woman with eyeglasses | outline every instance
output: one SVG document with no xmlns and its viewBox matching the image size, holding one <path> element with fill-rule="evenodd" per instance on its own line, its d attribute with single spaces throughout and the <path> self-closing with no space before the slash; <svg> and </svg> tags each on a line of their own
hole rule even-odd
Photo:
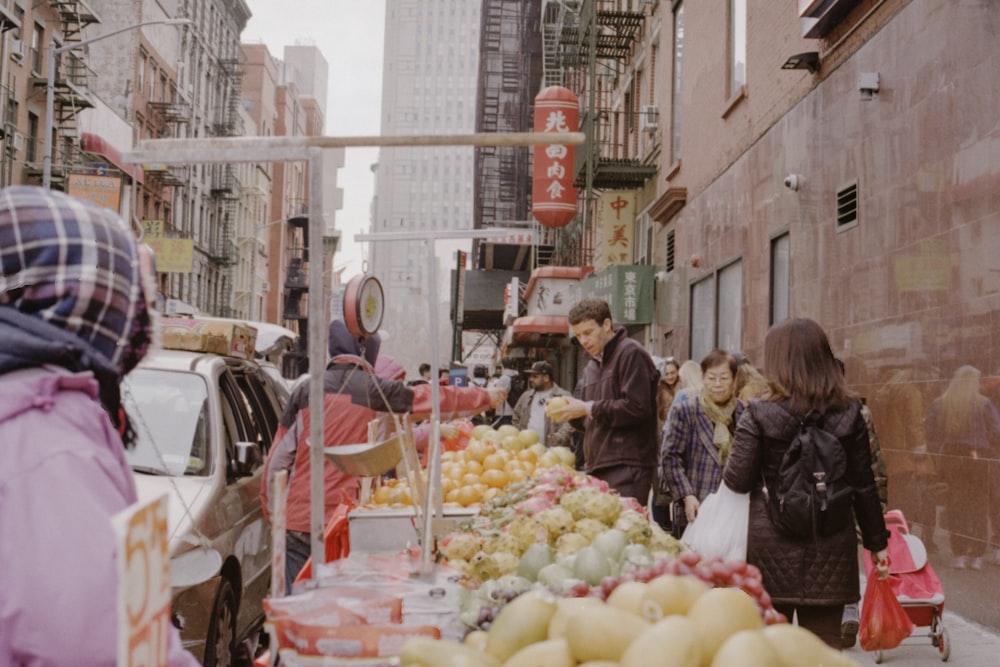
<svg viewBox="0 0 1000 667">
<path fill-rule="evenodd" d="M 675 536 L 681 535 L 687 524 L 696 520 L 701 502 L 719 487 L 723 468 L 729 456 L 735 425 L 745 406 L 735 397 L 737 360 L 725 350 L 715 349 L 701 361 L 703 386 L 700 392 L 692 392 L 675 403 L 669 414 L 662 438 L 660 458 L 660 473 L 667 481 L 674 499 L 672 529 Z"/>
</svg>

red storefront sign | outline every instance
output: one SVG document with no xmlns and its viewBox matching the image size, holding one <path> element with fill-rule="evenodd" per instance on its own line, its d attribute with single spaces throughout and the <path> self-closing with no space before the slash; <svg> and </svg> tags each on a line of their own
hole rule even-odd
<svg viewBox="0 0 1000 667">
<path fill-rule="evenodd" d="M 558 229 L 568 224 L 576 214 L 576 190 L 573 186 L 574 150 L 569 144 L 535 145 L 533 155 L 532 214 L 541 225 Z M 545 87 L 535 98 L 534 117 L 534 132 L 577 132 L 579 123 L 578 97 L 564 86 Z"/>
</svg>

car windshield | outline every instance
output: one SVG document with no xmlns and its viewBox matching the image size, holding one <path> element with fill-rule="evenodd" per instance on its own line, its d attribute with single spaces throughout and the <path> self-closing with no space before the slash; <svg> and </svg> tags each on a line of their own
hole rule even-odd
<svg viewBox="0 0 1000 667">
<path fill-rule="evenodd" d="M 184 475 L 207 475 L 209 466 L 209 419 L 207 387 L 203 378 L 197 374 L 140 368 L 131 372 L 122 382 L 122 396 L 123 404 L 137 434 L 136 446 L 125 453 L 133 469 L 139 473 L 179 476 Z"/>
</svg>

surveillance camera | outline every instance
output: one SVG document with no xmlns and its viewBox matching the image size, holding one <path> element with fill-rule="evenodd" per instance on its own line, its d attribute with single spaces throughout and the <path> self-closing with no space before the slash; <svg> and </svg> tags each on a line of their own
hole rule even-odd
<svg viewBox="0 0 1000 667">
<path fill-rule="evenodd" d="M 799 175 L 795 174 L 791 174 L 786 176 L 784 180 L 784 186 L 789 189 L 793 191 L 798 191 L 802 181 L 802 179 Z"/>
</svg>

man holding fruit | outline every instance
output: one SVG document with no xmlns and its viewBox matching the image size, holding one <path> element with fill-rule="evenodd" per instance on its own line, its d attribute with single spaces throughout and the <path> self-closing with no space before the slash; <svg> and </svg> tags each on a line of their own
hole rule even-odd
<svg viewBox="0 0 1000 667">
<path fill-rule="evenodd" d="M 581 398 L 569 398 L 566 405 L 560 408 L 550 408 L 550 416 L 557 422 L 570 422 L 577 430 L 583 430 L 584 471 L 605 481 L 623 497 L 634 497 L 643 507 L 647 501 L 654 473 L 658 445 L 657 440 L 656 399 L 659 375 L 651 358 L 641 344 L 629 337 L 624 327 L 613 327 L 610 308 L 606 301 L 592 298 L 581 300 L 570 309 L 568 319 L 576 339 L 591 358 L 582 375 Z"/>
<path fill-rule="evenodd" d="M 537 361 L 525 372 L 531 387 L 522 394 L 514 408 L 512 424 L 520 430 L 528 428 L 534 430 L 547 447 L 559 446 L 570 447 L 573 429 L 570 423 L 554 424 L 548 413 L 548 403 L 558 406 L 557 397 L 569 397 L 570 393 L 552 381 L 553 367 L 548 361 Z"/>
</svg>

